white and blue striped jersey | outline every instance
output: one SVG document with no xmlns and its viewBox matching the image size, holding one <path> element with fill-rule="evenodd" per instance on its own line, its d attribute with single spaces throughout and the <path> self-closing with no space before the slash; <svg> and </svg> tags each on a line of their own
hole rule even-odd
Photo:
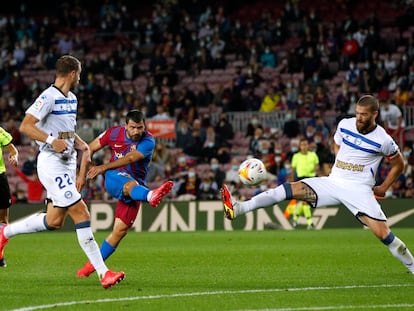
<svg viewBox="0 0 414 311">
<path fill-rule="evenodd" d="M 344 119 L 339 122 L 334 138 L 335 143 L 340 146 L 336 159 L 331 172 L 330 177 L 340 180 L 355 182 L 357 184 L 375 186 L 375 176 L 379 166 L 383 157 L 389 157 L 394 155 L 399 151 L 399 147 L 379 124 L 374 130 L 367 134 L 363 134 L 359 133 L 356 127 L 356 117 Z"/>
<path fill-rule="evenodd" d="M 77 107 L 78 102 L 76 96 L 70 91 L 66 97 L 58 88 L 53 85 L 43 91 L 30 107 L 26 110 L 26 114 L 30 114 L 38 119 L 37 127 L 53 137 L 60 138 L 64 138 L 68 144 L 68 148 L 67 153 L 70 154 L 74 152 L 74 136 L 69 138 L 65 137 L 62 137 L 64 133 L 74 133 L 76 129 Z M 41 151 L 45 151 L 54 152 L 52 147 L 44 142 L 36 141 L 39 146 Z"/>
</svg>

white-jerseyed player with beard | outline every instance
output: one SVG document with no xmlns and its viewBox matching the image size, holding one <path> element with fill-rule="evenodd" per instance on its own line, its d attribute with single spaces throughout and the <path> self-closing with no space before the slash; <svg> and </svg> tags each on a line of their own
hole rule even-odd
<svg viewBox="0 0 414 311">
<path fill-rule="evenodd" d="M 106 289 L 120 282 L 124 277 L 124 272 L 113 272 L 106 267 L 91 229 L 89 212 L 76 186 L 76 149 L 89 153 L 89 146 L 75 133 L 77 112 L 77 97 L 70 91 L 78 85 L 81 71 L 81 63 L 73 56 L 66 55 L 59 58 L 56 63 L 56 77 L 53 85 L 43 91 L 35 101 L 27 110 L 20 127 L 20 131 L 38 143 L 40 152 L 38 158 L 37 168 L 39 179 L 47 190 L 48 204 L 46 213 L 38 213 L 3 227 L 0 232 L 0 259 L 3 258 L 3 251 L 10 238 L 18 234 L 31 233 L 42 231 L 60 229 L 63 225 L 65 219 L 68 213 L 74 222 L 79 243 L 84 252 L 97 271 L 102 286 Z"/>
<path fill-rule="evenodd" d="M 270 206 L 284 200 L 295 199 L 307 201 L 314 207 L 344 204 L 358 220 L 370 228 L 377 238 L 385 244 L 393 255 L 398 259 L 414 274 L 414 258 L 403 242 L 392 233 L 386 221 L 386 217 L 374 196 L 384 197 L 387 190 L 403 171 L 404 165 L 403 159 L 398 146 L 382 127 L 375 123 L 379 112 L 379 104 L 377 99 L 370 95 L 363 95 L 356 104 L 356 117 L 340 120 L 334 138 L 334 147 L 336 159 L 330 175 L 326 177 L 320 177 L 306 178 L 298 182 L 286 183 L 275 188 L 264 192 L 247 201 L 241 202 L 234 200 L 226 186 L 222 187 L 222 197 L 226 218 L 231 219 L 259 208 Z M 391 169 L 382 184 L 375 186 L 375 175 L 384 156 L 391 163 Z"/>
</svg>

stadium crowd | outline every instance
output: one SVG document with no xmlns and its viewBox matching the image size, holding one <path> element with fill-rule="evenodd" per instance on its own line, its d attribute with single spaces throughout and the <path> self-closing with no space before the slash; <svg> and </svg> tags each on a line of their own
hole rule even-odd
<svg viewBox="0 0 414 311">
<path fill-rule="evenodd" d="M 290 175 L 290 158 L 297 150 L 301 135 L 310 141 L 310 149 L 318 153 L 324 174 L 328 174 L 332 163 L 331 134 L 337 121 L 354 113 L 355 99 L 366 93 L 375 94 L 381 101 L 383 124 L 400 145 L 407 163 L 407 169 L 387 195 L 397 197 L 413 197 L 412 166 L 414 159 L 412 144 L 403 134 L 405 124 L 401 122 L 394 127 L 393 119 L 403 117 L 404 107 L 414 105 L 414 30 L 413 26 L 414 3 L 410 1 L 366 1 L 338 0 L 333 2 L 300 0 L 282 1 L 156 1 L 146 5 L 129 1 L 101 0 L 99 4 L 86 4 L 76 1 L 50 2 L 49 11 L 37 11 L 31 2 L 21 2 L 14 12 L 0 14 L 0 120 L 14 136 L 16 145 L 24 147 L 25 142 L 13 128 L 22 120 L 24 112 L 45 86 L 54 80 L 50 73 L 58 56 L 69 53 L 81 59 L 83 67 L 80 86 L 76 92 L 78 97 L 79 135 L 88 142 L 109 125 L 121 123 L 128 110 L 138 109 L 144 112 L 148 120 L 176 120 L 176 138 L 173 142 L 159 140 L 148 180 L 149 184 L 170 178 L 177 180 L 173 199 L 219 199 L 218 191 L 223 181 L 230 182 L 239 195 L 249 196 L 254 192 L 244 192 L 235 175 L 240 160 L 248 155 L 261 158 L 266 165 L 271 177 L 262 190 L 274 183 L 283 183 Z M 229 115 L 248 111 L 256 114 L 242 130 L 236 130 Z M 89 199 L 104 199 L 100 179 L 91 182 L 84 195 Z M 261 122 L 260 115 L 284 111 L 283 127 Z M 107 161 L 108 153 L 97 153 L 94 161 Z M 383 163 L 378 174 L 379 179 L 386 175 L 387 163 Z M 397 108 L 392 115 L 389 111 L 389 105 Z M 330 116 L 335 122 L 327 122 Z"/>
</svg>

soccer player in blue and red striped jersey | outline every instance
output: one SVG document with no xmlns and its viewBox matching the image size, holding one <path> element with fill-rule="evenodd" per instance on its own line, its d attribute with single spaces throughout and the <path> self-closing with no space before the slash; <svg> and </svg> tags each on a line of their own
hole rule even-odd
<svg viewBox="0 0 414 311">
<path fill-rule="evenodd" d="M 115 219 L 113 229 L 103 242 L 100 251 L 105 261 L 116 249 L 120 242 L 126 235 L 129 229 L 133 224 L 139 211 L 141 201 L 146 201 L 153 207 L 157 207 L 164 196 L 170 192 L 173 186 L 173 181 L 167 181 L 155 190 L 148 189 L 145 182 L 155 145 L 155 141 L 151 133 L 146 131 L 144 115 L 140 110 L 132 110 L 127 113 L 125 126 L 114 126 L 106 130 L 89 144 L 91 155 L 107 146 L 111 149 L 111 158 L 109 162 L 98 166 L 92 166 L 88 171 L 89 158 L 83 156 L 77 184 L 78 190 L 84 186 L 87 178 L 93 178 L 100 174 L 105 174 L 105 189 L 110 195 L 118 200 L 115 213 Z M 77 277 L 87 277 L 95 271 L 93 266 L 88 262 L 77 273 Z"/>
</svg>

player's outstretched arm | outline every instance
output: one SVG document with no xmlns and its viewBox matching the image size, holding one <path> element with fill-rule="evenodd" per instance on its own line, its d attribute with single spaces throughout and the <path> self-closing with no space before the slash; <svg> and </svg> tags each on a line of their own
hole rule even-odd
<svg viewBox="0 0 414 311">
<path fill-rule="evenodd" d="M 137 151 L 133 151 L 129 152 L 123 157 L 111 162 L 97 166 L 92 167 L 88 172 L 87 176 L 89 177 L 87 178 L 93 178 L 100 174 L 104 173 L 108 170 L 116 169 L 141 160 L 144 159 L 144 155 L 141 152 Z"/>
<path fill-rule="evenodd" d="M 18 153 L 19 155 L 17 148 L 13 145 L 15 144 L 11 143 L 7 145 L 6 144 L 5 148 L 8 152 L 9 153 L 8 158 L 9 162 L 13 167 L 17 167 L 18 163 Z"/>
</svg>

